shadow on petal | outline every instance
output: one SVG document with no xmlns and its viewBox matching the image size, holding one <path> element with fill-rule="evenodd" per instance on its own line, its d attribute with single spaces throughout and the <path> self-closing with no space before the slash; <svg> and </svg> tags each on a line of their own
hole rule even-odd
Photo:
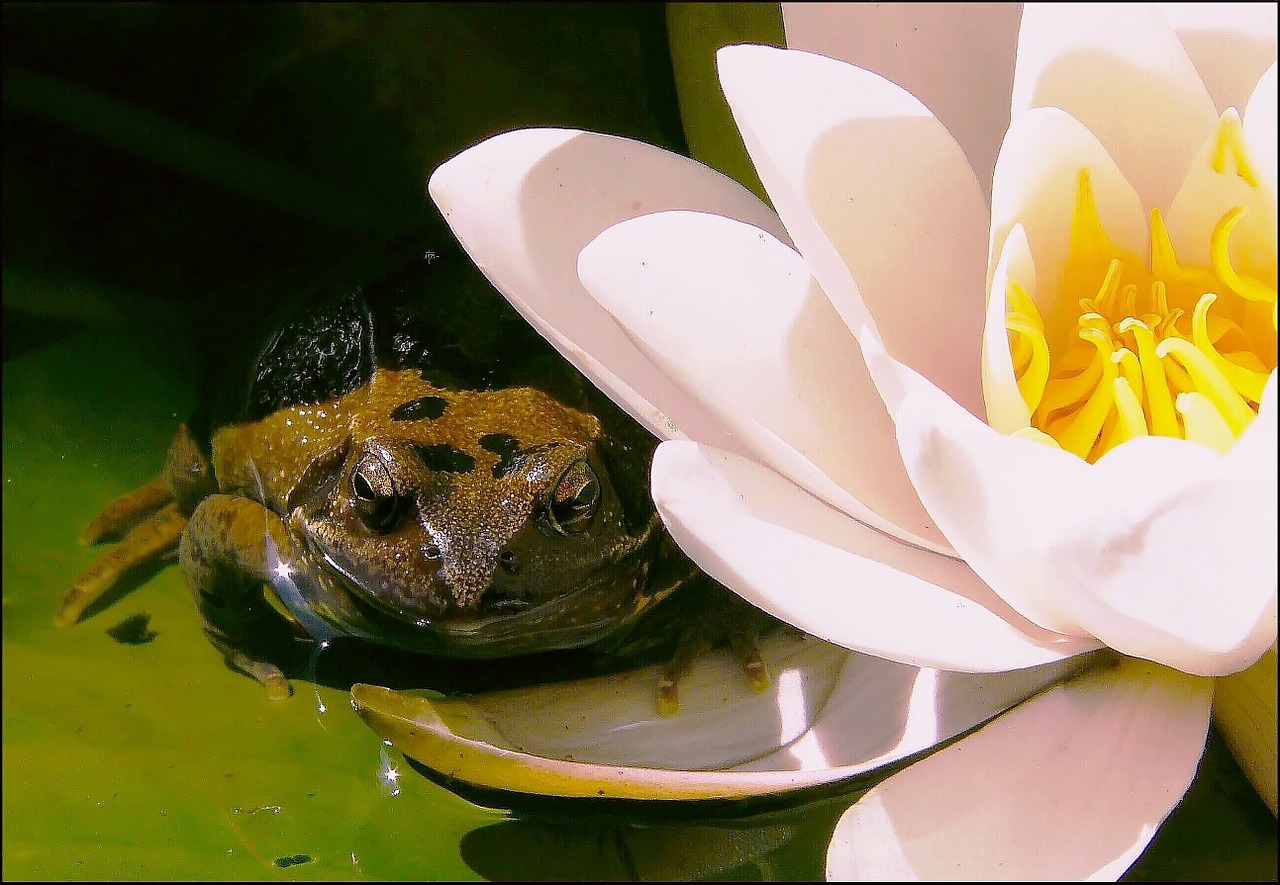
<svg viewBox="0 0 1280 885">
<path fill-rule="evenodd" d="M 981 196 L 960 156 L 960 149 L 934 118 L 903 115 L 851 120 L 825 132 L 810 146 L 803 185 L 806 204 L 855 281 L 868 315 L 891 353 L 921 373 L 978 417 L 985 415 L 979 379 L 985 295 L 987 212 Z M 847 304 L 832 298 L 846 322 L 856 333 L 866 320 Z M 891 154 L 886 145 L 898 146 Z"/>
</svg>

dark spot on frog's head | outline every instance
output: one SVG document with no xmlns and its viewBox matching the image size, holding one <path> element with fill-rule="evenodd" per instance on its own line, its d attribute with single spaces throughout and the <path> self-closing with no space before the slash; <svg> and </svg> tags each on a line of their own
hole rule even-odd
<svg viewBox="0 0 1280 885">
<path fill-rule="evenodd" d="M 516 465 L 516 456 L 520 447 L 520 441 L 514 437 L 504 433 L 495 433 L 482 436 L 479 441 L 481 447 L 499 456 L 499 460 L 494 466 L 492 470 L 494 478 L 502 479 Z"/>
<path fill-rule="evenodd" d="M 447 444 L 437 444 L 435 445 L 421 445 L 416 447 L 418 453 L 426 467 L 431 470 L 439 472 L 460 473 L 469 473 L 474 469 L 475 459 L 470 455 Z"/>
<path fill-rule="evenodd" d="M 394 421 L 413 421 L 425 419 L 433 420 L 439 418 L 444 412 L 448 405 L 447 400 L 437 396 L 426 396 L 405 403 L 394 409 L 389 415 Z"/>
</svg>

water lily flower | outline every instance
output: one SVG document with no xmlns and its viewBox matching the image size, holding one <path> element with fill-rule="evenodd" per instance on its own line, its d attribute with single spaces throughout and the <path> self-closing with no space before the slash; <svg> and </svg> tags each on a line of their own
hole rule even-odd
<svg viewBox="0 0 1280 885">
<path fill-rule="evenodd" d="M 1191 9 L 1030 5 L 1021 16 L 1010 79 L 987 78 L 972 121 L 943 64 L 939 112 L 878 72 L 810 52 L 738 45 L 719 52 L 720 82 L 777 216 L 719 175 L 636 142 L 562 130 L 524 130 L 491 138 L 439 168 L 429 189 L 464 246 L 497 287 L 568 358 L 663 440 L 651 470 L 654 499 L 676 541 L 714 578 L 782 619 L 834 644 L 909 666 L 970 673 L 1016 672 L 1109 646 L 1120 656 L 1013 709 L 977 732 L 887 779 L 844 815 L 828 855 L 828 875 L 880 878 L 1115 878 L 1140 854 L 1193 779 L 1210 721 L 1214 678 L 1248 668 L 1276 644 L 1276 81 L 1274 9 L 1263 55 L 1216 53 L 1178 34 L 1169 21 L 1200 22 Z"/>
</svg>

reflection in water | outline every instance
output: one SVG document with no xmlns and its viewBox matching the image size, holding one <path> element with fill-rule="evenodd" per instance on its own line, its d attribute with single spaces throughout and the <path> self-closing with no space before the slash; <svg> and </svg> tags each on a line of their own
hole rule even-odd
<svg viewBox="0 0 1280 885">
<path fill-rule="evenodd" d="M 835 797 L 753 817 L 738 819 L 654 820 L 653 807 L 630 803 L 607 807 L 603 813 L 577 812 L 571 815 L 536 813 L 474 830 L 463 838 L 460 851 L 465 862 L 482 877 L 500 881 L 696 881 L 767 881 L 777 879 L 781 869 L 789 879 L 822 880 L 824 872 L 825 844 L 849 798 Z"/>
<path fill-rule="evenodd" d="M 320 655 L 332 646 L 328 639 L 323 639 L 315 643 L 309 658 L 307 670 L 308 680 L 310 684 L 315 698 L 317 714 L 316 721 L 323 729 L 324 725 L 321 717 L 329 711 L 321 696 L 318 687 L 317 673 Z"/>
</svg>

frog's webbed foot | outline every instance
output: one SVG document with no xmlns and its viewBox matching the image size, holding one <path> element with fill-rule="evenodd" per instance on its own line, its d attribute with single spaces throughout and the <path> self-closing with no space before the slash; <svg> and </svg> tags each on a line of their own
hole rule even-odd
<svg viewBox="0 0 1280 885">
<path fill-rule="evenodd" d="M 172 497 L 164 480 L 159 478 L 113 500 L 81 531 L 79 538 L 80 544 L 93 545 L 105 540 L 120 539 L 127 535 L 131 529 L 146 521 L 154 513 L 172 502 Z"/>
<path fill-rule="evenodd" d="M 77 623 L 90 605 L 114 588 L 124 575 L 142 566 L 156 563 L 174 555 L 187 520 L 175 503 L 169 502 L 128 530 L 122 539 L 101 556 L 80 575 L 64 598 L 55 619 L 58 626 L 67 626 Z"/>
<path fill-rule="evenodd" d="M 77 623 L 89 607 L 117 586 L 124 575 L 145 566 L 158 564 L 176 555 L 179 538 L 197 501 L 213 489 L 213 479 L 208 463 L 186 427 L 181 425 L 170 446 L 161 477 L 117 498 L 86 526 L 79 536 L 82 544 L 93 544 L 112 539 L 120 540 L 80 575 L 64 598 L 54 622 L 62 627 Z"/>
<path fill-rule="evenodd" d="M 269 699 L 274 700 L 284 700 L 291 696 L 292 688 L 287 678 L 278 666 L 268 661 L 256 659 L 235 647 L 224 635 L 206 625 L 205 632 L 211 643 L 221 652 L 228 667 L 248 675 L 265 688 Z"/>
<path fill-rule="evenodd" d="M 673 654 L 660 668 L 656 699 L 659 714 L 665 717 L 675 716 L 680 710 L 678 683 L 698 659 L 719 645 L 727 645 L 737 659 L 750 688 L 756 694 L 764 693 L 770 683 L 770 676 L 757 644 L 760 635 L 779 623 L 718 584 L 709 581 L 701 611 L 693 612 L 682 629 Z"/>
<path fill-rule="evenodd" d="M 286 698 L 291 694 L 290 683 L 278 665 L 270 660 L 271 651 L 295 636 L 288 619 L 264 597 L 263 587 L 292 572 L 306 572 L 309 566 L 302 561 L 306 555 L 297 551 L 281 518 L 262 504 L 246 498 L 216 493 L 205 498 L 195 510 L 182 537 L 178 555 L 211 643 L 223 654 L 228 666 L 257 680 L 274 700 Z"/>
</svg>

